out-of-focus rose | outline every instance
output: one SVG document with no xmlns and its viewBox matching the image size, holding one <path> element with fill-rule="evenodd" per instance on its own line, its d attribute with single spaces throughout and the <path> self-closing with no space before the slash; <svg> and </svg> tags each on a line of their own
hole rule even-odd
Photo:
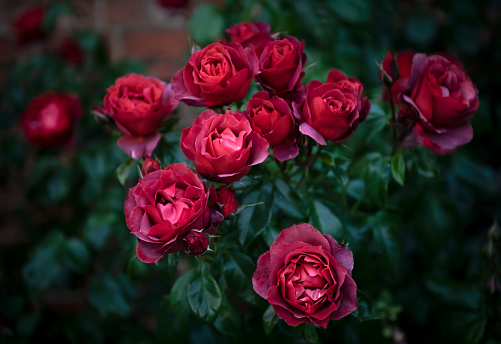
<svg viewBox="0 0 501 344">
<path fill-rule="evenodd" d="M 271 96 L 266 92 L 262 91 L 255 94 L 249 101 L 246 110 L 246 112 L 252 127 L 257 133 L 266 139 L 273 148 L 273 154 L 278 160 L 283 161 L 295 158 L 298 154 L 298 147 L 295 142 L 298 132 L 291 109 L 286 101 L 281 98 L 275 96 Z"/>
<path fill-rule="evenodd" d="M 187 6 L 189 1 L 187 0 L 156 0 L 157 4 L 167 9 L 179 9 Z"/>
<path fill-rule="evenodd" d="M 259 61 L 260 73 L 257 78 L 261 85 L 268 90 L 276 92 L 287 91 L 294 91 L 301 88 L 301 79 L 304 74 L 302 71 L 303 66 L 306 61 L 306 56 L 304 53 L 304 41 L 299 42 L 296 37 L 288 36 L 280 40 L 276 40 L 269 42 L 263 50 L 259 57 Z"/>
<path fill-rule="evenodd" d="M 138 244 L 136 250 L 138 258 L 143 262 L 152 263 L 156 262 L 166 254 L 184 250 L 182 239 L 193 229 L 204 230 L 210 234 L 214 234 L 214 227 L 210 226 L 209 191 L 201 179 L 184 164 L 176 163 L 161 170 L 150 173 L 140 179 L 137 185 L 130 190 L 125 202 L 124 210 L 127 226 L 138 239 Z"/>
<path fill-rule="evenodd" d="M 70 38 L 65 38 L 60 44 L 58 49 L 61 56 L 64 59 L 69 63 L 75 65 L 80 65 L 83 61 L 84 54 L 82 48 L 74 39 Z"/>
<path fill-rule="evenodd" d="M 329 320 L 337 320 L 349 314 L 358 308 L 356 296 L 357 287 L 352 278 L 352 271 L 354 262 L 352 252 L 328 235 L 323 235 L 309 224 L 299 224 L 283 230 L 271 246 L 269 251 L 260 256 L 252 280 L 254 290 L 262 297 L 268 300 L 279 317 L 285 320 L 288 325 L 295 326 L 304 323 L 310 323 L 326 328 Z"/>
<path fill-rule="evenodd" d="M 45 17 L 46 13 L 46 9 L 43 5 L 38 7 L 33 7 L 28 9 L 24 12 L 20 14 L 18 18 L 13 22 L 13 28 L 17 36 L 18 43 L 22 45 L 27 43 L 45 38 L 47 34 L 43 28 L 43 21 Z"/>
<path fill-rule="evenodd" d="M 94 107 L 94 113 L 99 116 L 108 116 L 114 120 L 118 128 L 124 135 L 117 140 L 118 146 L 134 159 L 139 159 L 143 156 L 151 155 L 161 136 L 157 131 L 167 117 L 178 104 L 170 85 L 156 78 L 135 74 L 129 74 L 116 79 L 115 85 L 110 86 L 104 99 L 104 108 Z"/>
<path fill-rule="evenodd" d="M 202 231 L 192 230 L 183 238 L 183 245 L 185 252 L 191 255 L 199 255 L 204 253 L 207 249 L 209 245 L 209 239 L 207 235 Z"/>
<path fill-rule="evenodd" d="M 401 111 L 401 116 L 412 116 L 411 120 L 418 121 L 413 130 L 413 134 L 417 143 L 426 147 L 437 154 L 442 154 L 450 152 L 456 148 L 469 142 L 473 136 L 473 130 L 468 120 L 478 109 L 478 91 L 475 85 L 458 62 L 439 55 L 426 56 L 425 54 L 418 53 L 413 56 L 411 75 L 409 81 L 408 89 L 402 93 L 401 99 L 408 108 Z"/>
<path fill-rule="evenodd" d="M 325 145 L 327 140 L 335 142 L 341 142 L 347 140 L 362 121 L 364 121 L 368 114 L 370 109 L 370 103 L 365 97 L 363 103 L 360 97 L 361 89 L 361 85 L 347 79 L 335 82 L 328 82 L 324 84 L 316 80 L 309 82 L 306 88 L 306 95 L 305 100 L 301 106 L 294 104 L 294 115 L 301 120 L 300 131 L 304 134 L 311 137 L 319 144 Z"/>
<path fill-rule="evenodd" d="M 142 164 L 141 172 L 143 176 L 143 177 L 150 173 L 157 171 L 162 169 L 160 163 L 156 160 L 148 156 L 146 156 Z"/>
<path fill-rule="evenodd" d="M 174 75 L 171 82 L 177 99 L 191 106 L 205 106 L 211 108 L 219 107 L 241 99 L 246 95 L 251 81 L 258 72 L 258 60 L 254 51 L 248 47 L 244 49 L 240 43 L 227 43 L 223 41 L 210 44 L 203 49 L 193 53 L 186 66 Z"/>
<path fill-rule="evenodd" d="M 229 214 L 237 212 L 238 207 L 238 203 L 235 196 L 235 192 L 227 186 L 221 186 L 216 189 L 212 186 L 210 190 L 210 202 L 209 200 L 210 207 L 216 211 L 220 212 L 225 219 Z"/>
<path fill-rule="evenodd" d="M 73 128 L 76 121 L 81 117 L 82 113 L 79 99 L 75 96 L 66 94 L 47 93 L 32 100 L 22 114 L 22 125 L 26 138 L 33 144 L 41 148 L 52 147 L 59 147 L 69 142 L 73 136 Z"/>
<path fill-rule="evenodd" d="M 196 118 L 192 126 L 183 130 L 180 143 L 182 151 L 187 158 L 195 163 L 196 170 L 205 178 L 212 181 L 223 183 L 229 183 L 240 179 L 248 173 L 252 166 L 263 162 L 268 155 L 268 142 L 252 129 L 248 120 L 243 114 L 228 110 L 223 114 L 218 114 L 212 110 L 206 110 Z"/>
<path fill-rule="evenodd" d="M 232 26 L 226 29 L 226 33 L 230 36 L 232 42 L 236 42 L 240 43 L 244 47 L 249 47 L 255 49 L 259 44 L 265 40 L 269 39 L 270 41 L 274 39 L 269 36 L 271 31 L 270 27 L 267 23 L 260 21 L 254 23 L 248 22 L 243 22 Z"/>
</svg>

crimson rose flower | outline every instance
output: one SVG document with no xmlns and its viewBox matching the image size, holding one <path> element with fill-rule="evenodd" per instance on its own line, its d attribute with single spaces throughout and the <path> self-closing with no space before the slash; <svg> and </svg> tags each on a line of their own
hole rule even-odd
<svg viewBox="0 0 501 344">
<path fill-rule="evenodd" d="M 46 13 L 46 9 L 43 5 L 38 7 L 33 7 L 28 9 L 24 12 L 17 18 L 13 24 L 13 29 L 17 35 L 18 43 L 22 45 L 23 44 L 45 38 L 46 33 L 43 28 L 43 21 L 45 17 Z"/>
<path fill-rule="evenodd" d="M 135 74 L 129 74 L 116 79 L 115 84 L 108 88 L 104 101 L 104 108 L 94 107 L 94 113 L 99 116 L 108 116 L 114 120 L 118 128 L 124 135 L 117 140 L 117 145 L 133 158 L 138 159 L 146 155 L 151 155 L 161 136 L 157 131 L 165 119 L 174 109 L 178 104 L 170 85 L 156 78 Z"/>
<path fill-rule="evenodd" d="M 467 143 L 473 138 L 473 130 L 468 120 L 478 109 L 478 91 L 475 85 L 458 62 L 439 55 L 428 56 L 419 53 L 414 55 L 408 89 L 402 93 L 402 101 L 413 111 L 404 108 L 401 112 L 401 116 L 411 116 L 413 121 L 417 119 L 417 123 L 414 128 L 412 136 L 408 142 L 413 140 L 417 143 L 426 147 L 437 154 L 442 154 L 450 152 L 459 146 Z"/>
<path fill-rule="evenodd" d="M 141 261 L 148 263 L 154 263 L 166 254 L 184 250 L 182 239 L 193 229 L 206 231 L 210 234 L 214 234 L 214 227 L 210 226 L 210 210 L 208 205 L 209 191 L 201 179 L 184 164 L 176 163 L 161 170 L 150 173 L 140 179 L 137 185 L 130 189 L 129 193 L 125 200 L 124 210 L 127 226 L 137 238 L 138 244 L 136 248 L 137 256 Z"/>
<path fill-rule="evenodd" d="M 252 129 L 248 119 L 240 113 L 227 110 L 225 114 L 217 114 L 212 110 L 206 110 L 196 118 L 192 126 L 183 130 L 180 143 L 182 151 L 187 158 L 195 163 L 195 167 L 198 173 L 209 180 L 222 183 L 229 183 L 240 179 L 248 173 L 251 167 L 264 161 L 268 155 L 268 142 Z"/>
<path fill-rule="evenodd" d="M 61 56 L 63 58 L 69 63 L 73 65 L 79 65 L 83 62 L 84 54 L 81 46 L 72 38 L 65 38 L 60 44 L 58 49 Z"/>
<path fill-rule="evenodd" d="M 317 80 L 312 81 L 307 84 L 305 100 L 301 106 L 294 103 L 294 113 L 302 122 L 300 126 L 300 131 L 304 134 L 311 137 L 319 144 L 325 145 L 327 140 L 335 142 L 341 142 L 347 140 L 362 121 L 364 121 L 368 114 L 370 109 L 370 103 L 365 97 L 363 103 L 360 97 L 362 86 L 346 78 L 340 81 L 332 82 L 328 82 L 324 84 Z"/>
<path fill-rule="evenodd" d="M 255 23 L 247 22 L 243 22 L 232 26 L 226 29 L 226 33 L 230 36 L 232 42 L 236 42 L 240 43 L 244 47 L 249 47 L 254 49 L 264 40 L 270 37 L 271 28 L 267 23 L 260 21 Z"/>
<path fill-rule="evenodd" d="M 167 9 L 179 9 L 187 6 L 189 1 L 187 0 L 156 0 L 157 4 Z"/>
<path fill-rule="evenodd" d="M 294 91 L 301 88 L 301 79 L 304 74 L 302 71 L 303 66 L 306 61 L 306 55 L 303 53 L 304 49 L 304 41 L 299 42 L 296 37 L 288 36 L 281 40 L 276 40 L 269 42 L 263 50 L 259 57 L 259 61 L 260 73 L 257 78 L 261 85 L 268 90 L 277 92 L 284 91 Z"/>
<path fill-rule="evenodd" d="M 210 207 L 216 211 L 220 212 L 225 219 L 229 214 L 237 212 L 238 207 L 238 203 L 235 196 L 235 192 L 227 186 L 221 186 L 216 189 L 211 185 L 209 201 Z"/>
<path fill-rule="evenodd" d="M 191 230 L 183 239 L 183 245 L 185 252 L 191 255 L 199 255 L 204 253 L 208 249 L 209 243 L 209 238 L 203 231 Z"/>
<path fill-rule="evenodd" d="M 205 106 L 211 108 L 219 107 L 241 99 L 246 95 L 251 81 L 258 72 L 258 61 L 255 52 L 249 48 L 244 49 L 240 43 L 228 43 L 224 42 L 214 42 L 203 49 L 193 53 L 186 66 L 174 75 L 171 82 L 177 99 L 191 106 Z"/>
<path fill-rule="evenodd" d="M 262 91 L 255 94 L 249 101 L 246 110 L 246 112 L 252 127 L 256 132 L 266 139 L 273 148 L 273 154 L 278 160 L 283 161 L 295 158 L 298 154 L 299 149 L 295 142 L 297 134 L 297 129 L 291 109 L 286 101 L 276 96 L 271 97 L 267 92 Z"/>
<path fill-rule="evenodd" d="M 150 173 L 157 171 L 162 169 L 160 163 L 156 160 L 148 156 L 146 156 L 142 164 L 141 171 L 141 173 L 143 177 Z"/>
<path fill-rule="evenodd" d="M 299 224 L 283 230 L 271 246 L 269 251 L 260 256 L 257 263 L 257 268 L 252 277 L 253 288 L 260 296 L 268 300 L 279 317 L 286 321 L 287 325 L 296 326 L 302 323 L 310 323 L 326 328 L 329 320 L 337 320 L 349 314 L 358 308 L 356 296 L 357 287 L 352 278 L 353 260 L 352 252 L 328 235 L 323 235 L 309 224 Z"/>
<path fill-rule="evenodd" d="M 71 140 L 73 136 L 73 128 L 76 121 L 81 117 L 82 113 L 79 99 L 72 95 L 51 93 L 47 93 L 32 100 L 23 112 L 21 121 L 25 136 L 34 145 L 42 148 L 62 146 Z"/>
</svg>

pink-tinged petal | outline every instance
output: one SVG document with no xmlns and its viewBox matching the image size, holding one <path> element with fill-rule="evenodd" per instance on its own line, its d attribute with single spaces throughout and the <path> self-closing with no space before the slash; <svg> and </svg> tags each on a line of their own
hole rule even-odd
<svg viewBox="0 0 501 344">
<path fill-rule="evenodd" d="M 141 222 L 143 217 L 145 213 L 143 209 L 140 207 L 135 207 L 130 214 L 129 219 L 128 226 L 132 233 L 139 232 L 141 227 Z"/>
<path fill-rule="evenodd" d="M 163 110 L 168 113 L 172 112 L 177 106 L 178 105 L 178 101 L 175 96 L 175 93 L 172 88 L 172 84 L 168 83 L 164 88 L 162 95 L 162 102 Z"/>
<path fill-rule="evenodd" d="M 135 188 L 130 188 L 124 204 L 124 212 L 126 220 L 127 225 L 129 228 L 129 218 L 132 211 L 136 206 L 137 205 L 135 199 L 134 193 L 138 187 L 138 186 L 133 187 Z"/>
<path fill-rule="evenodd" d="M 326 142 L 324 137 L 316 130 L 310 125 L 308 123 L 304 122 L 300 124 L 299 129 L 301 133 L 312 138 L 314 140 L 319 144 L 322 145 L 326 145 Z"/>
<path fill-rule="evenodd" d="M 306 121 L 303 116 L 301 109 L 301 104 L 295 103 L 297 102 L 292 102 L 293 115 L 297 120 L 301 121 L 305 120 Z"/>
<path fill-rule="evenodd" d="M 279 317 L 285 321 L 289 326 L 297 326 L 302 323 L 311 323 L 310 319 L 309 318 L 305 316 L 300 318 L 296 318 L 288 309 L 281 307 L 282 306 L 273 305 L 273 308 Z"/>
<path fill-rule="evenodd" d="M 269 279 L 270 269 L 270 252 L 268 251 L 259 257 L 257 264 L 257 268 L 252 277 L 253 289 L 262 297 L 266 299 L 268 291 L 270 287 Z"/>
<path fill-rule="evenodd" d="M 286 229 L 282 230 L 280 234 L 269 249 L 273 251 L 281 245 L 286 244 L 292 244 L 299 241 L 306 243 L 313 246 L 321 246 L 325 250 L 330 251 L 330 244 L 318 230 L 312 226 L 306 223 L 294 225 Z"/>
<path fill-rule="evenodd" d="M 417 53 L 413 55 L 412 60 L 412 67 L 410 72 L 409 85 L 410 89 L 414 89 L 414 88 L 418 83 L 426 66 L 428 62 L 428 60 L 426 54 L 418 53 Z M 400 59 L 399 61 L 399 66 L 400 64 Z"/>
<path fill-rule="evenodd" d="M 330 247 L 330 253 L 341 265 L 345 267 L 349 274 L 351 275 L 353 268 L 354 264 L 353 253 L 343 245 L 340 244 L 333 238 L 329 235 L 325 234 L 323 236 L 329 241 Z"/>
<path fill-rule="evenodd" d="M 174 93 L 175 97 L 178 101 L 184 101 L 187 105 L 192 106 L 203 106 L 205 100 L 199 97 L 192 95 L 187 88 L 184 82 L 184 78 L 183 76 L 184 72 L 184 68 L 174 74 L 171 80 L 171 86 Z"/>
<path fill-rule="evenodd" d="M 341 301 L 337 310 L 332 313 L 329 317 L 330 320 L 338 320 L 343 317 L 349 314 L 358 309 L 357 297 L 356 296 L 357 286 L 353 280 L 350 276 L 347 275 L 342 287 L 343 292 Z"/>
<path fill-rule="evenodd" d="M 273 153 L 274 157 L 283 162 L 284 161 L 288 160 L 293 159 L 298 156 L 299 150 L 298 145 L 292 142 L 293 141 L 285 140 L 280 144 L 273 147 Z"/>
<path fill-rule="evenodd" d="M 124 136 L 120 137 L 117 141 L 117 145 L 128 155 L 134 159 L 138 160 L 145 156 L 151 156 L 153 151 L 158 143 L 161 137 L 160 133 L 156 133 L 152 135 L 145 137 L 138 137 Z"/>
<path fill-rule="evenodd" d="M 471 125 L 469 121 L 466 121 L 456 126 L 447 128 L 445 132 L 440 134 L 423 130 L 423 135 L 429 138 L 431 142 L 422 141 L 422 144 L 434 152 L 433 147 L 437 146 L 443 150 L 445 150 L 440 152 L 436 151 L 435 152 L 440 154 L 447 153 L 455 149 L 460 146 L 470 142 L 473 137 L 473 130 Z"/>
<path fill-rule="evenodd" d="M 139 260 L 146 263 L 155 263 L 163 257 L 164 253 L 157 250 L 161 249 L 161 244 L 148 243 L 140 240 L 138 240 L 138 244 L 136 247 L 136 253 Z"/>
</svg>

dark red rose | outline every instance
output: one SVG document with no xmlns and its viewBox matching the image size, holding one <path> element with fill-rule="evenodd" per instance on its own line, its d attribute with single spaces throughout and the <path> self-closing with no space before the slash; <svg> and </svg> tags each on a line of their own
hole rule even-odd
<svg viewBox="0 0 501 344">
<path fill-rule="evenodd" d="M 295 158 L 298 154 L 298 147 L 295 142 L 298 132 L 291 109 L 286 101 L 276 96 L 271 96 L 266 92 L 262 91 L 255 94 L 249 101 L 246 110 L 246 112 L 252 127 L 257 133 L 266 139 L 273 148 L 273 154 L 278 160 L 283 161 Z"/>
<path fill-rule="evenodd" d="M 58 50 L 62 58 L 66 60 L 69 63 L 75 65 L 80 65 L 83 61 L 84 54 L 82 48 L 74 39 L 70 38 L 65 38 L 61 43 Z"/>
<path fill-rule="evenodd" d="M 284 91 L 294 91 L 301 88 L 301 79 L 304 74 L 302 71 L 303 66 L 306 61 L 306 56 L 304 53 L 304 41 L 299 42 L 296 37 L 288 36 L 283 39 L 269 42 L 263 50 L 259 57 L 259 65 L 261 73 L 256 77 L 260 84 L 268 90 L 277 92 Z"/>
<path fill-rule="evenodd" d="M 209 245 L 209 239 L 207 235 L 202 231 L 192 230 L 184 237 L 183 241 L 183 245 L 185 252 L 191 255 L 199 255 L 204 253 L 207 249 Z"/>
<path fill-rule="evenodd" d="M 322 234 L 309 224 L 299 224 L 283 230 L 271 246 L 269 251 L 260 256 L 252 280 L 254 290 L 262 297 L 268 300 L 279 317 L 286 321 L 287 325 L 296 326 L 302 323 L 310 323 L 326 328 L 329 320 L 337 320 L 349 314 L 358 308 L 356 295 L 357 287 L 352 278 L 352 271 L 354 262 L 352 252 L 343 245 L 338 244 L 331 236 Z"/>
<path fill-rule="evenodd" d="M 160 163 L 156 160 L 148 156 L 146 156 L 142 164 L 141 172 L 143 176 L 143 177 L 150 173 L 157 171 L 162 169 Z"/>
<path fill-rule="evenodd" d="M 189 1 L 187 0 L 156 0 L 157 4 L 167 9 L 179 9 L 187 6 Z"/>
<path fill-rule="evenodd" d="M 232 26 L 226 29 L 226 33 L 230 36 L 232 42 L 236 42 L 240 43 L 244 47 L 249 47 L 254 49 L 264 40 L 271 38 L 273 40 L 270 36 L 271 31 L 270 27 L 266 22 L 259 21 L 255 23 L 247 22 L 243 22 Z"/>
<path fill-rule="evenodd" d="M 177 99 L 191 106 L 203 106 L 214 108 L 240 100 L 246 95 L 251 81 L 258 72 L 258 60 L 254 51 L 248 47 L 244 49 L 240 43 L 227 43 L 223 41 L 210 44 L 202 50 L 194 52 L 186 66 L 174 75 L 171 82 Z"/>
<path fill-rule="evenodd" d="M 212 110 L 206 110 L 196 118 L 192 126 L 183 130 L 180 143 L 182 151 L 187 158 L 195 163 L 195 167 L 198 173 L 209 180 L 222 183 L 229 183 L 240 179 L 248 173 L 251 167 L 264 161 L 268 155 L 268 142 L 252 129 L 248 119 L 240 113 L 227 110 L 225 114 L 217 114 Z"/>
<path fill-rule="evenodd" d="M 304 134 L 311 137 L 319 144 L 325 145 L 327 140 L 335 142 L 341 142 L 347 140 L 362 121 L 364 121 L 368 114 L 370 109 L 370 103 L 365 97 L 363 102 L 360 97 L 361 89 L 361 85 L 347 79 L 340 82 L 329 82 L 324 84 L 316 80 L 309 82 L 306 88 L 306 95 L 305 100 L 301 107 L 294 103 L 295 114 L 302 122 L 300 126 L 300 131 Z"/>
<path fill-rule="evenodd" d="M 184 164 L 175 163 L 161 170 L 150 173 L 140 179 L 137 185 L 130 190 L 125 202 L 124 210 L 127 226 L 138 239 L 138 244 L 136 250 L 138 258 L 143 262 L 152 263 L 156 262 L 166 254 L 184 250 L 182 239 L 192 230 L 206 230 L 209 234 L 213 234 L 214 227 L 210 226 L 209 191 L 201 179 Z"/>
<path fill-rule="evenodd" d="M 79 99 L 75 96 L 66 94 L 47 93 L 32 100 L 22 114 L 22 125 L 26 138 L 33 144 L 41 148 L 52 147 L 59 147 L 69 142 L 73 136 L 73 128 L 76 121 L 81 117 L 82 113 Z"/>
<path fill-rule="evenodd" d="M 157 131 L 169 114 L 174 110 L 178 103 L 174 96 L 170 85 L 156 78 L 135 74 L 130 74 L 117 78 L 114 85 L 110 86 L 104 99 L 104 108 L 94 107 L 94 113 L 99 116 L 108 116 L 114 120 L 118 128 L 124 135 L 117 140 L 117 144 L 130 156 L 135 159 L 139 159 L 143 156 L 151 155 L 161 136 Z"/>
<path fill-rule="evenodd" d="M 19 44 L 23 44 L 38 40 L 45 38 L 47 34 L 43 28 L 43 21 L 45 17 L 46 13 L 46 9 L 43 5 L 39 7 L 33 7 L 28 9 L 24 12 L 17 18 L 13 24 L 13 28 L 17 36 L 18 42 Z"/>
<path fill-rule="evenodd" d="M 210 202 L 209 200 L 210 207 L 216 211 L 220 212 L 225 219 L 229 214 L 237 212 L 238 207 L 238 203 L 235 196 L 235 192 L 227 186 L 221 186 L 216 189 L 212 186 L 210 190 Z"/>
<path fill-rule="evenodd" d="M 437 154 L 442 154 L 450 152 L 459 146 L 467 143 L 473 138 L 473 131 L 468 119 L 478 110 L 478 91 L 475 85 L 470 79 L 457 60 L 450 60 L 443 56 L 437 55 L 428 56 L 419 53 L 414 55 L 408 89 L 402 93 L 402 100 L 408 108 L 401 111 L 402 116 L 412 116 L 411 120 L 417 121 L 413 131 L 417 144 L 423 145 Z"/>
</svg>

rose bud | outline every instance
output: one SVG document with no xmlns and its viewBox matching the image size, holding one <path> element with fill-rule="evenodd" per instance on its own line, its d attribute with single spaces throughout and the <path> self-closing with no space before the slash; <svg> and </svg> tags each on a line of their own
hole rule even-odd
<svg viewBox="0 0 501 344">
<path fill-rule="evenodd" d="M 304 74 L 302 71 L 303 66 L 306 61 L 306 56 L 304 53 L 304 41 L 299 42 L 296 37 L 288 36 L 281 40 L 276 40 L 269 42 L 263 50 L 259 57 L 259 65 L 261 73 L 256 78 L 262 86 L 268 90 L 277 92 L 284 91 L 294 91 L 300 89 L 302 85 L 300 81 Z"/>
<path fill-rule="evenodd" d="M 456 148 L 469 142 L 473 136 L 473 129 L 468 120 L 478 109 L 478 91 L 475 85 L 470 79 L 458 61 L 437 55 L 428 56 L 418 53 L 413 56 L 411 75 L 409 82 L 408 89 L 402 93 L 402 99 L 406 106 L 414 112 L 412 119 L 417 121 L 412 134 L 416 143 L 424 146 L 437 154 L 444 154 L 452 151 Z M 408 114 L 410 111 L 402 111 L 402 114 Z"/>
<path fill-rule="evenodd" d="M 213 43 L 202 49 L 193 53 L 186 66 L 174 75 L 171 82 L 177 99 L 191 106 L 203 106 L 214 108 L 240 100 L 246 95 L 251 81 L 258 72 L 258 60 L 254 51 L 248 47 L 244 49 L 240 43 L 227 43 L 225 41 Z"/>
<path fill-rule="evenodd" d="M 295 158 L 298 154 L 299 150 L 297 144 L 295 143 L 298 132 L 292 112 L 287 102 L 279 97 L 271 96 L 266 92 L 262 91 L 255 94 L 249 101 L 246 110 L 247 115 L 254 131 L 266 139 L 273 148 L 273 154 L 278 160 L 283 161 Z"/>
<path fill-rule="evenodd" d="M 156 160 L 148 156 L 146 156 L 142 164 L 141 172 L 143 176 L 143 177 L 150 173 L 157 171 L 162 169 L 160 163 Z"/>
<path fill-rule="evenodd" d="M 201 179 L 184 164 L 176 163 L 161 170 L 150 173 L 140 179 L 137 185 L 130 189 L 125 201 L 124 211 L 127 226 L 137 238 L 138 242 L 136 249 L 137 257 L 142 261 L 148 263 L 154 263 L 166 254 L 184 250 L 182 239 L 193 229 L 199 230 L 206 228 L 210 221 L 210 210 L 208 205 L 209 191 Z M 215 234 L 210 226 L 206 231 L 210 234 Z"/>
<path fill-rule="evenodd" d="M 22 45 L 27 43 L 45 38 L 47 34 L 43 28 L 43 21 L 45 17 L 46 13 L 46 9 L 43 5 L 38 7 L 33 7 L 28 9 L 24 12 L 17 18 L 13 24 L 13 28 L 17 36 L 18 43 Z"/>
<path fill-rule="evenodd" d="M 139 159 L 144 156 L 150 156 L 162 136 L 157 131 L 169 114 L 174 110 L 178 103 L 174 96 L 170 85 L 156 78 L 135 74 L 130 74 L 117 78 L 114 85 L 110 86 L 104 99 L 104 109 L 96 106 L 93 108 L 95 115 L 104 117 L 108 116 L 114 120 L 118 128 L 124 135 L 117 140 L 117 145 L 121 148 L 130 156 L 135 159 Z"/>
<path fill-rule="evenodd" d="M 356 91 L 357 84 L 346 80 L 342 83 L 336 82 L 330 82 L 323 84 L 317 80 L 307 83 L 305 100 L 301 106 L 294 104 L 294 115 L 302 121 L 299 129 L 305 135 L 309 136 L 315 140 L 318 144 L 325 145 L 327 140 L 335 142 L 342 142 L 348 139 L 361 122 L 365 120 L 370 110 L 370 102 L 365 99 L 363 103 L 360 97 L 360 91 Z M 346 83 L 351 83 L 353 87 L 346 87 Z"/>
<path fill-rule="evenodd" d="M 240 113 L 228 110 L 223 114 L 218 114 L 211 110 L 206 110 L 196 118 L 192 126 L 183 130 L 180 142 L 181 148 L 184 154 L 189 160 L 195 162 L 194 166 L 200 175 L 209 180 L 221 183 L 228 183 L 239 180 L 247 174 L 253 165 L 263 162 L 268 155 L 268 142 L 252 129 L 248 119 Z"/>
<path fill-rule="evenodd" d="M 379 79 L 386 85 L 390 87 L 393 83 L 399 79 L 400 72 L 399 71 L 397 62 L 388 51 L 386 57 L 382 63 L 378 75 Z"/>
<path fill-rule="evenodd" d="M 302 323 L 311 323 L 326 329 L 329 320 L 337 320 L 349 314 L 358 308 L 356 295 L 357 287 L 352 278 L 352 271 L 354 263 L 352 252 L 329 235 L 323 235 L 309 224 L 299 224 L 281 231 L 278 237 L 272 244 L 269 251 L 260 256 L 257 263 L 257 268 L 252 277 L 253 288 L 260 296 L 268 300 L 279 317 L 291 326 L 296 326 Z"/>
<path fill-rule="evenodd" d="M 412 59 L 415 54 L 413 51 L 405 51 L 396 53 L 396 58 L 393 58 L 389 52 L 382 64 L 382 68 L 392 80 L 391 89 L 394 104 L 401 104 L 400 99 L 400 95 L 408 86 L 411 71 Z M 383 100 L 388 102 L 389 100 L 388 89 L 384 88 L 383 93 Z"/>
<path fill-rule="evenodd" d="M 212 186 L 210 191 L 210 195 L 209 202 L 211 208 L 219 212 L 226 218 L 229 214 L 237 212 L 238 207 L 238 203 L 235 196 L 235 192 L 227 186 L 221 186 L 216 189 Z"/>
<path fill-rule="evenodd" d="M 47 93 L 32 100 L 24 111 L 21 116 L 22 127 L 26 137 L 32 144 L 41 148 L 54 147 L 59 147 L 69 142 L 73 137 L 73 128 L 76 121 L 81 117 L 82 113 L 79 99 L 72 95 L 51 93 Z"/>
<path fill-rule="evenodd" d="M 232 26 L 226 29 L 226 33 L 230 36 L 232 42 L 236 42 L 240 43 L 244 48 L 249 47 L 254 50 L 264 40 L 275 40 L 269 36 L 271 31 L 269 24 L 259 21 L 255 23 L 247 22 L 243 22 Z"/>
<path fill-rule="evenodd" d="M 65 38 L 59 46 L 59 53 L 63 59 L 67 61 L 69 64 L 76 65 L 80 65 L 83 61 L 84 54 L 81 47 L 74 39 L 70 38 Z"/>
<path fill-rule="evenodd" d="M 191 255 L 199 255 L 204 253 L 208 249 L 209 243 L 209 239 L 207 235 L 202 231 L 192 230 L 184 237 L 183 241 L 183 245 L 185 252 Z"/>
</svg>

